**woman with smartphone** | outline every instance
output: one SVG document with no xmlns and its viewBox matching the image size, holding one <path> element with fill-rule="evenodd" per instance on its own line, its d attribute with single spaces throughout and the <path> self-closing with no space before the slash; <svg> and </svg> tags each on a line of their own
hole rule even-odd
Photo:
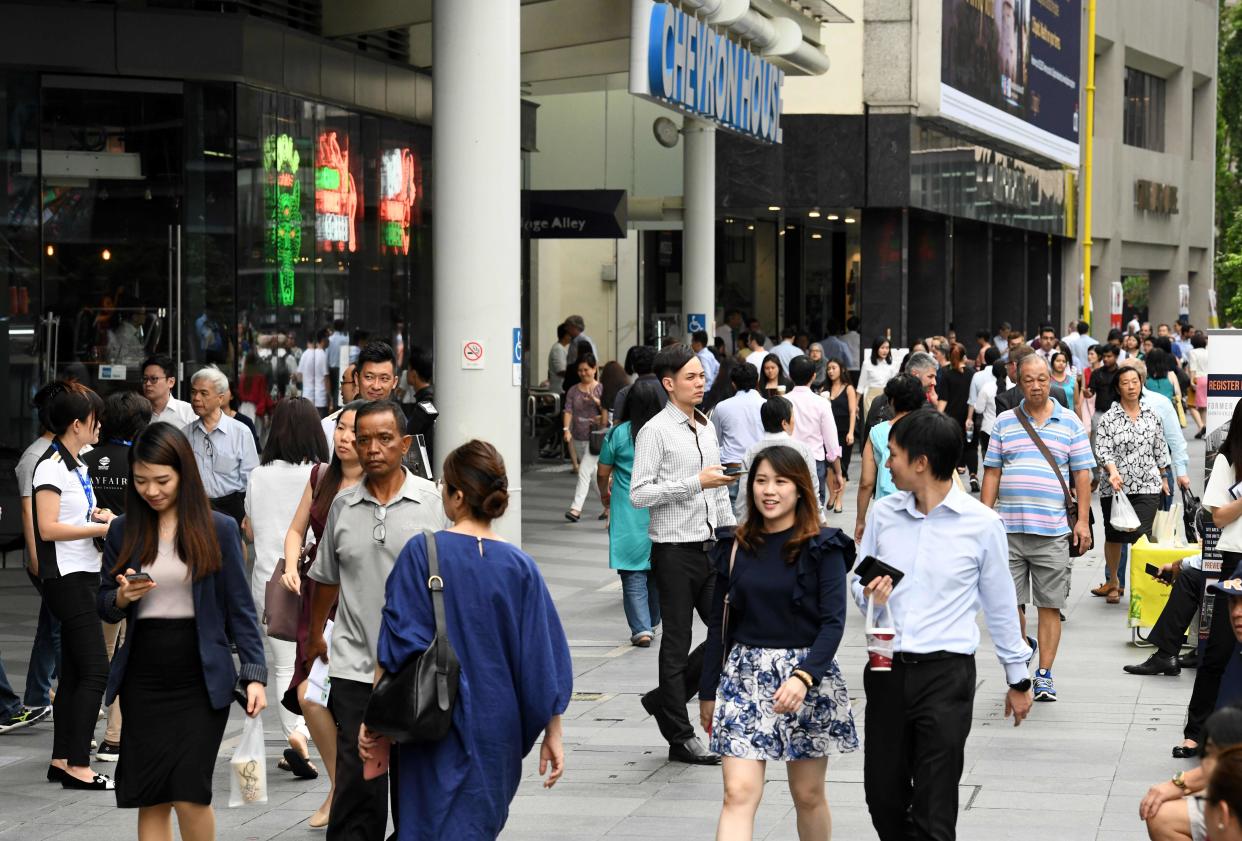
<svg viewBox="0 0 1242 841">
<path fill-rule="evenodd" d="M 711 737 L 711 749 L 722 756 L 725 796 L 716 837 L 743 840 L 752 837 L 755 817 L 762 796 L 767 761 L 785 761 L 801 839 L 824 839 L 830 836 L 831 820 L 824 784 L 829 752 L 853 752 L 859 743 L 846 685 L 835 658 L 845 625 L 847 574 L 855 558 L 855 546 L 839 529 L 820 527 L 817 496 L 805 460 L 791 447 L 773 446 L 757 454 L 747 479 L 747 513 L 733 538 L 719 542 L 713 551 L 716 579 L 700 689 L 700 721 Z"/>
<path fill-rule="evenodd" d="M 102 624 L 94 606 L 100 583 L 100 556 L 94 541 L 107 533 L 113 513 L 98 507 L 87 467 L 81 460 L 83 450 L 97 443 L 103 402 L 95 392 L 73 381 L 49 400 L 47 414 L 54 437 L 33 471 L 33 530 L 44 601 L 52 615 L 61 623 L 61 654 L 58 687 L 53 705 L 54 727 L 52 757 L 46 778 L 68 789 L 112 790 L 114 781 L 90 768 L 91 742 L 108 676 L 108 662 Z"/>
<path fill-rule="evenodd" d="M 139 434 L 130 452 L 131 475 L 126 514 L 116 519 L 108 532 L 104 555 L 106 572 L 98 599 L 98 613 L 108 621 L 127 620 L 127 636 L 113 660 L 106 690 L 109 703 L 119 695 L 126 726 L 117 771 L 117 806 L 138 809 L 139 841 L 161 841 L 172 837 L 171 815 L 175 808 L 181 837 L 193 841 L 209 841 L 215 837 L 215 818 L 212 809 L 212 775 L 233 699 L 243 702 L 247 715 L 256 717 L 266 705 L 267 670 L 261 637 L 248 584 L 238 527 L 232 518 L 212 511 L 188 440 L 170 424 L 155 423 Z M 229 642 L 236 645 L 242 668 L 235 669 Z"/>
</svg>

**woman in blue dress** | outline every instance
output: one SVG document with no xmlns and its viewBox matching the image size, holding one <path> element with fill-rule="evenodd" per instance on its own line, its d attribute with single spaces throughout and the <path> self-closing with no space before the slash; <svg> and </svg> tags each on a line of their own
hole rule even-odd
<svg viewBox="0 0 1242 841">
<path fill-rule="evenodd" d="M 609 566 L 618 571 L 622 582 L 624 612 L 630 629 L 632 645 L 649 648 L 654 637 L 654 629 L 661 621 L 658 595 L 650 570 L 651 541 L 648 531 L 650 516 L 648 509 L 635 509 L 630 501 L 630 484 L 638 432 L 648 421 L 663 409 L 663 387 L 653 381 L 638 381 L 628 390 L 618 424 L 611 429 L 605 438 L 599 459 L 598 480 L 601 497 L 609 513 Z"/>
<path fill-rule="evenodd" d="M 856 751 L 859 744 L 848 691 L 835 657 L 845 627 L 846 577 L 855 557 L 855 545 L 837 528 L 820 528 L 818 500 L 804 458 L 790 447 L 776 445 L 759 452 L 748 475 L 748 510 L 734 538 L 718 542 L 712 554 L 717 574 L 700 687 L 701 724 L 711 737 L 711 750 L 721 755 L 725 794 L 716 838 L 749 839 L 763 792 L 767 761 L 785 762 L 801 841 L 827 841 L 832 825 L 824 784 L 829 753 Z"/>
<path fill-rule="evenodd" d="M 509 501 L 503 459 L 491 444 L 475 440 L 448 454 L 443 466 L 443 505 L 453 527 L 434 535 L 444 594 L 447 634 L 462 666 L 451 731 L 439 742 L 403 744 L 393 754 L 398 766 L 399 823 L 396 837 L 402 841 L 472 841 L 497 838 L 504 825 L 521 776 L 522 762 L 541 734 L 540 774 L 548 773 L 545 786 L 552 787 L 563 773 L 562 718 L 572 691 L 572 668 L 567 641 L 549 592 L 534 559 L 493 533 L 490 522 L 503 514 Z M 425 536 L 417 535 L 404 547 L 388 580 L 377 657 L 382 671 L 397 671 L 427 647 L 435 634 Z M 379 737 L 364 728 L 358 743 L 364 760 L 372 754 Z"/>
</svg>

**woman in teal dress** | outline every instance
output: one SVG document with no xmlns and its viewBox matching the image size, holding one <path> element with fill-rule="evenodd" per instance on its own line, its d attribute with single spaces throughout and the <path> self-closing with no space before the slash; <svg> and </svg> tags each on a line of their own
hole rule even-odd
<svg viewBox="0 0 1242 841">
<path fill-rule="evenodd" d="M 654 627 L 660 624 L 659 599 L 650 571 L 651 540 L 648 533 L 649 513 L 647 509 L 635 509 L 630 501 L 630 484 L 635 452 L 635 441 L 642 426 L 662 410 L 662 386 L 653 381 L 640 380 L 629 389 L 618 422 L 606 436 L 600 456 L 597 475 L 601 496 L 609 513 L 609 566 L 619 571 L 622 581 L 624 611 L 630 628 L 632 645 L 649 648 L 654 637 Z"/>
</svg>

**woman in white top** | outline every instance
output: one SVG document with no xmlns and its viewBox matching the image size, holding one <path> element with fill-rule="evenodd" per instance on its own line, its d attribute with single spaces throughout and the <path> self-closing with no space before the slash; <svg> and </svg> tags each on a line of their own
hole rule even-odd
<svg viewBox="0 0 1242 841">
<path fill-rule="evenodd" d="M 34 539 L 45 604 L 61 625 L 61 653 L 58 687 L 54 703 L 54 731 L 52 757 L 46 778 L 70 789 L 113 790 L 113 780 L 90 769 L 91 742 L 109 671 L 101 618 L 95 609 L 100 583 L 101 559 L 93 541 L 106 535 L 113 513 L 97 508 L 87 468 L 79 459 L 83 449 L 97 443 L 103 403 L 96 393 L 77 383 L 63 383 L 64 388 L 49 399 L 47 413 L 55 438 L 36 464 L 33 474 L 33 521 Z"/>
<path fill-rule="evenodd" d="M 1194 399 L 1190 406 L 1190 412 L 1199 428 L 1195 438 L 1204 438 L 1206 431 L 1204 416 L 1207 408 L 1207 386 L 1209 367 L 1208 336 L 1202 332 L 1197 332 L 1191 339 L 1192 347 L 1188 356 L 1187 366 L 1191 381 Z"/>
<path fill-rule="evenodd" d="M 308 398 L 290 398 L 278 402 L 272 414 L 269 435 L 258 465 L 250 474 L 245 499 L 245 530 L 254 545 L 255 557 L 250 583 L 252 595 L 260 621 L 264 619 L 266 586 L 281 558 L 286 559 L 286 566 L 297 563 L 297 557 L 287 558 L 284 546 L 286 533 L 296 514 L 302 490 L 307 486 L 313 465 L 327 461 L 328 453 L 316 407 Z M 278 704 L 281 726 L 290 746 L 279 766 L 306 780 L 317 778 L 319 772 L 309 761 L 308 739 L 310 734 L 302 717 Z M 289 685 L 295 669 L 297 645 L 295 641 L 278 639 L 265 634 L 271 654 L 270 661 L 276 685 L 282 690 Z"/>
<path fill-rule="evenodd" d="M 1006 363 L 995 361 L 990 370 L 991 377 L 983 381 L 979 387 L 975 400 L 968 408 L 967 427 L 977 417 L 976 429 L 980 448 L 986 453 L 997 415 L 996 396 L 1009 388 Z"/>
<path fill-rule="evenodd" d="M 863 361 L 856 392 L 863 396 L 863 415 L 865 418 L 875 398 L 882 394 L 885 385 L 899 371 L 892 359 L 890 342 L 882 336 L 875 339 L 871 352 Z"/>
</svg>

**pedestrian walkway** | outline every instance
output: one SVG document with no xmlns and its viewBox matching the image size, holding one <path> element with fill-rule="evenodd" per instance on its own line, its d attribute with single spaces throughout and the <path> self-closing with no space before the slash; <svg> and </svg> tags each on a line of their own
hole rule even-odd
<svg viewBox="0 0 1242 841">
<path fill-rule="evenodd" d="M 1185 670 L 1179 678 L 1140 678 L 1123 674 L 1121 666 L 1142 660 L 1148 652 L 1131 647 L 1123 606 L 1109 606 L 1087 591 L 1103 578 L 1102 550 L 1095 550 L 1075 564 L 1071 601 L 1055 673 L 1060 702 L 1035 705 L 1030 717 L 1017 731 L 1003 717 L 1004 679 L 986 637 L 977 659 L 979 684 L 961 789 L 960 841 L 1026 838 L 1035 833 L 1062 841 L 1146 838 L 1136 809 L 1148 786 L 1191 764 L 1171 759 L 1195 672 Z M 580 524 L 562 518 L 575 481 L 567 469 L 528 472 L 523 478 L 525 548 L 538 560 L 564 622 L 574 658 L 575 696 L 565 717 L 566 777 L 550 793 L 539 786 L 536 754 L 532 754 L 503 839 L 512 841 L 632 838 L 693 840 L 713 838 L 721 797 L 720 769 L 669 764 L 659 732 L 639 706 L 638 694 L 654 686 L 658 648 L 632 648 L 622 611 L 619 577 L 607 567 L 607 538 L 596 500 L 589 501 Z M 132 839 L 136 813 L 116 810 L 112 794 L 66 792 L 42 779 L 51 743 L 50 723 L 0 737 L 0 839 Z M 241 714 L 235 708 L 217 766 L 216 801 L 220 839 L 322 839 L 305 821 L 322 800 L 328 781 L 301 782 L 274 768 L 283 741 L 274 712 L 267 714 L 270 802 L 263 807 L 227 809 L 227 760 L 241 730 Z M 37 596 L 13 564 L 0 573 L 0 645 L 10 677 L 20 689 L 37 613 Z M 861 752 L 830 760 L 827 785 L 835 839 L 875 839 L 864 801 Z M 781 766 L 773 765 L 757 819 L 756 839 L 797 839 L 794 814 Z M 852 609 L 839 657 L 861 723 L 864 652 L 861 617 Z M 853 531 L 853 485 L 843 514 L 830 516 L 833 524 Z M 1194 441 L 1191 464 L 1202 464 L 1202 446 Z"/>
</svg>

